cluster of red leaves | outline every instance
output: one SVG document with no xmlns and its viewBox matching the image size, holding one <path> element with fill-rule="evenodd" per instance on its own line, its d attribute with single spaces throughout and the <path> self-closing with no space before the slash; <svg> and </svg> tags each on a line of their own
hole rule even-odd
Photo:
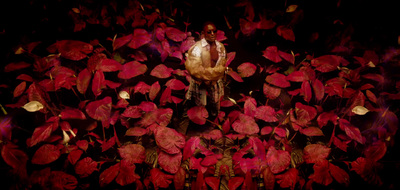
<svg viewBox="0 0 400 190">
<path fill-rule="evenodd" d="M 199 136 L 187 137 L 173 129 L 173 117 L 184 99 L 178 94 L 185 94 L 190 78 L 183 66 L 175 70 L 164 63 L 169 56 L 184 62 L 184 54 L 195 41 L 191 33 L 177 28 L 156 12 L 146 14 L 138 1 L 134 1 L 125 10 L 123 16 L 116 16 L 117 23 L 125 26 L 129 21 L 134 29 L 131 34 L 115 36 L 112 42 L 112 54 L 99 44 L 72 40 L 61 40 L 48 47 L 49 56 L 39 57 L 30 53 L 34 47 L 23 52 L 35 58 L 32 63 L 22 62 L 9 63 L 3 71 L 10 72 L 31 69 L 35 75 L 21 74 L 16 79 L 22 82 L 12 89 L 16 103 L 5 105 L 8 109 L 27 109 L 26 104 L 31 103 L 40 104 L 44 107 L 34 111 L 45 116 L 46 120 L 36 127 L 22 148 L 13 143 L 18 137 L 12 135 L 12 118 L 8 117 L 1 120 L 0 127 L 1 153 L 3 161 L 10 166 L 10 170 L 31 186 L 37 185 L 49 189 L 75 189 L 78 185 L 82 188 L 94 185 L 81 183 L 86 178 L 96 176 L 98 186 L 105 187 L 114 183 L 123 186 L 134 184 L 136 189 L 167 188 L 183 189 L 187 172 L 196 171 L 196 179 L 191 185 L 197 189 L 207 188 L 219 189 L 221 176 L 229 176 L 228 189 L 253 189 L 257 186 L 253 176 L 261 176 L 266 189 L 273 189 L 276 184 L 283 188 L 305 187 L 312 190 L 312 183 L 328 186 L 335 181 L 345 186 L 351 182 L 349 172 L 353 171 L 369 182 L 377 184 L 383 183 L 376 172 L 380 161 L 384 156 L 396 133 L 398 121 L 397 116 L 381 102 L 386 98 L 395 95 L 381 90 L 387 80 L 380 72 L 383 68 L 373 51 L 366 51 L 363 57 L 353 56 L 350 61 L 341 56 L 333 54 L 316 57 L 285 52 L 276 46 L 269 46 L 262 52 L 266 62 L 256 65 L 250 61 L 242 63 L 228 72 L 229 80 L 239 83 L 252 79 L 255 75 L 264 77 L 262 95 L 266 102 L 262 103 L 250 94 L 242 96 L 240 100 L 227 99 L 221 102 L 222 111 L 213 123 L 220 128 Z M 240 19 L 240 34 L 251 35 L 256 30 L 267 30 L 275 28 L 276 23 L 263 17 L 255 23 L 251 4 L 237 4 L 246 7 L 246 19 Z M 109 20 L 105 9 L 101 11 L 101 20 L 83 7 L 72 9 L 75 21 L 75 31 L 82 30 L 87 23 L 108 25 Z M 228 139 L 232 141 L 246 141 L 246 145 L 236 144 L 234 153 L 230 159 L 221 153 L 215 153 L 212 147 L 207 147 L 200 143 L 202 139 L 213 141 Z M 77 107 L 63 106 L 63 101 L 55 106 L 54 95 L 62 90 L 71 91 L 79 98 L 83 98 Z M 199 125 L 209 124 L 207 109 L 196 106 L 187 111 L 188 119 Z M 161 63 L 149 68 L 145 48 L 153 49 L 160 57 Z M 294 34 L 290 26 L 276 26 L 276 32 L 285 39 L 295 41 Z M 369 128 L 365 129 L 353 122 L 353 117 L 376 117 Z M 336 157 L 344 157 L 349 149 L 359 151 L 359 157 L 335 161 Z M 126 60 L 118 58 L 118 50 L 129 47 L 133 53 L 126 56 Z M 27 173 L 28 162 L 43 168 Z M 310 173 L 302 172 L 300 165 L 310 165 L 314 170 Z M 307 146 L 295 141 L 299 136 L 308 137 Z M 51 168 L 51 163 L 66 162 L 62 169 Z M 227 66 L 234 60 L 236 52 L 229 52 Z M 138 101 L 130 98 L 136 95 L 144 96 L 146 100 Z M 223 31 L 218 31 L 219 40 L 226 40 Z M 281 72 L 281 65 L 289 65 L 289 71 Z M 338 149 L 342 155 L 333 156 L 332 149 Z M 140 77 L 158 80 L 151 84 Z M 82 121 L 84 126 L 71 125 L 75 121 Z M 296 60 L 297 55 L 307 57 L 301 61 Z M 274 107 L 271 102 L 280 102 L 280 106 Z M 181 167 L 183 162 L 189 163 L 187 168 Z M 127 86 L 128 81 L 135 81 L 134 85 Z M 194 156 L 199 150 L 203 157 Z M 219 168 L 214 168 L 218 162 L 222 162 Z M 88 17 L 85 21 L 77 14 Z M 83 64 L 77 67 L 70 62 Z M 284 102 L 283 98 L 289 98 L 290 102 Z M 338 106 L 331 109 L 332 102 Z M 26 149 L 34 154 L 28 156 Z M 362 133 L 373 134 L 373 138 Z M 218 169 L 219 175 L 213 176 Z"/>
</svg>

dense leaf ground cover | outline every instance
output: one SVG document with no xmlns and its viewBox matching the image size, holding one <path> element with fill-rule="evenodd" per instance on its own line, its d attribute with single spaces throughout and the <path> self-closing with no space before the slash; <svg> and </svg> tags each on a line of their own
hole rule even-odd
<svg viewBox="0 0 400 190">
<path fill-rule="evenodd" d="M 1 34 L 2 50 L 0 139 L 1 155 L 1 177 L 9 189 L 182 189 L 188 185 L 193 189 L 397 189 L 399 176 L 398 111 L 400 82 L 397 71 L 399 67 L 398 31 L 392 27 L 386 17 L 395 15 L 392 7 L 373 3 L 330 1 L 322 3 L 315 1 L 203 1 L 199 2 L 183 1 L 39 1 L 32 0 L 18 4 L 9 1 L 13 16 L 4 18 Z M 189 105 L 184 98 L 190 78 L 183 65 L 186 51 L 200 36 L 201 23 L 207 20 L 213 20 L 218 28 L 218 40 L 225 44 L 228 54 L 228 71 L 225 78 L 226 95 L 221 102 L 221 113 L 216 117 L 210 117 L 207 108 Z M 372 15 L 367 11 L 388 9 L 383 15 Z"/>
</svg>

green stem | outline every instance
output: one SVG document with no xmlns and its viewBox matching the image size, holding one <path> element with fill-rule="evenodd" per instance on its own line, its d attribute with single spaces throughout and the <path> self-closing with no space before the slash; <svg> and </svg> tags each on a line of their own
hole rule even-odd
<svg viewBox="0 0 400 190">
<path fill-rule="evenodd" d="M 0 104 L 0 107 L 4 115 L 7 115 L 8 114 L 4 107 Z"/>
</svg>

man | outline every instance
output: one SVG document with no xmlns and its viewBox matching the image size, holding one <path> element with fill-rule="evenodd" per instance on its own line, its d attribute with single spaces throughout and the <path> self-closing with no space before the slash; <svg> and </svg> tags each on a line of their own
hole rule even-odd
<svg viewBox="0 0 400 190">
<path fill-rule="evenodd" d="M 217 30 L 215 24 L 211 22 L 205 22 L 201 34 L 202 37 L 200 41 L 196 42 L 188 51 L 185 66 L 191 77 L 189 88 L 186 95 L 186 99 L 191 100 L 198 106 L 207 106 L 212 116 L 216 116 L 219 112 L 220 106 L 220 99 L 224 94 L 223 76 L 226 69 L 226 51 L 224 45 L 220 42 L 216 40 L 216 34 Z M 207 104 L 207 99 L 209 99 L 209 104 Z"/>
</svg>

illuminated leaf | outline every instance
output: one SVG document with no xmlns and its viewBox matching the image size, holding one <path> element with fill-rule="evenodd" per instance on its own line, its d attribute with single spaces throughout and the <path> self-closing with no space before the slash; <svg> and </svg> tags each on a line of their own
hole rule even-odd
<svg viewBox="0 0 400 190">
<path fill-rule="evenodd" d="M 175 174 L 173 180 L 174 186 L 176 190 L 183 190 L 184 188 L 185 183 L 186 171 L 181 167 L 180 166 L 178 170 Z"/>
<path fill-rule="evenodd" d="M 163 64 L 158 64 L 158 65 L 154 67 L 155 68 L 151 71 L 150 75 L 158 78 L 162 78 L 162 79 L 170 77 L 173 70 L 173 69 L 167 67 Z"/>
<path fill-rule="evenodd" d="M 153 101 L 156 97 L 158 93 L 160 90 L 160 85 L 158 81 L 154 82 L 150 87 L 149 92 L 149 96 L 150 100 L 152 100 Z"/>
<path fill-rule="evenodd" d="M 93 172 L 98 170 L 97 167 L 98 163 L 92 160 L 93 159 L 89 157 L 85 157 L 77 162 L 75 166 L 75 170 L 76 174 L 77 174 L 82 178 L 87 177 L 93 173 Z"/>
<path fill-rule="evenodd" d="M 133 49 L 137 49 L 142 46 L 152 41 L 151 36 L 145 29 L 140 28 L 136 28 L 134 31 L 132 38 L 132 40 L 126 45 L 129 47 Z"/>
<path fill-rule="evenodd" d="M 52 132 L 56 130 L 59 124 L 59 122 L 58 117 L 50 117 L 46 122 L 46 123 L 39 127 L 35 128 L 35 129 L 32 135 L 29 146 L 31 147 L 35 145 L 40 142 L 44 141 L 48 138 L 49 138 Z"/>
<path fill-rule="evenodd" d="M 82 120 L 86 119 L 86 117 L 84 113 L 80 110 L 75 108 L 69 108 L 62 110 L 62 112 L 60 114 L 61 119 L 65 120 L 68 119 L 78 119 Z"/>
<path fill-rule="evenodd" d="M 227 56 L 226 66 L 227 68 L 234 59 L 236 55 L 236 52 L 230 52 L 226 54 L 228 55 Z"/>
<path fill-rule="evenodd" d="M 186 88 L 186 85 L 181 81 L 177 79 L 171 79 L 167 81 L 165 85 L 170 88 L 172 89 L 170 90 L 182 90 Z"/>
<path fill-rule="evenodd" d="M 132 118 L 140 118 L 143 114 L 141 109 L 137 106 L 128 106 L 121 115 L 122 116 Z"/>
<path fill-rule="evenodd" d="M 44 106 L 38 101 L 31 101 L 27 103 L 23 106 L 21 107 L 23 108 L 27 111 L 31 112 L 35 112 L 40 110 L 44 108 Z"/>
<path fill-rule="evenodd" d="M 277 150 L 273 147 L 272 146 L 268 149 L 266 157 L 268 165 L 271 170 L 272 173 L 276 174 L 281 172 L 285 170 L 290 164 L 291 157 L 289 152 L 281 150 Z"/>
<path fill-rule="evenodd" d="M 186 33 L 185 33 L 174 27 L 169 27 L 165 28 L 165 33 L 168 38 L 176 42 L 180 42 L 184 40 L 185 38 L 186 40 Z"/>
<path fill-rule="evenodd" d="M 173 175 L 169 175 L 164 173 L 159 169 L 158 168 L 154 168 L 150 170 L 150 180 L 153 184 L 156 189 L 161 188 L 168 188 L 168 186 L 172 183 L 173 179 Z"/>
<path fill-rule="evenodd" d="M 248 116 L 244 114 L 239 114 L 239 118 L 232 124 L 232 128 L 237 132 L 241 134 L 245 134 L 250 135 L 255 134 L 259 132 L 259 128 L 253 117 Z"/>
<path fill-rule="evenodd" d="M 235 81 L 239 82 L 243 82 L 243 80 L 240 75 L 236 72 L 232 70 L 229 70 L 227 74 L 232 77 Z"/>
<path fill-rule="evenodd" d="M 298 5 L 289 5 L 286 10 L 286 12 L 291 13 L 289 12 L 293 12 L 297 9 Z"/>
<path fill-rule="evenodd" d="M 130 79 L 139 75 L 140 75 L 144 74 L 147 70 L 147 66 L 136 61 L 131 61 L 122 65 L 120 72 L 118 74 L 118 78 L 125 79 Z"/>
<path fill-rule="evenodd" d="M 303 81 L 301 88 L 301 94 L 302 94 L 304 99 L 306 102 L 310 102 L 312 97 L 312 90 L 309 82 L 307 81 Z"/>
<path fill-rule="evenodd" d="M 83 151 L 79 149 L 71 151 L 68 155 L 68 161 L 73 165 L 77 164 L 76 163 L 80 158 L 83 153 Z"/>
<path fill-rule="evenodd" d="M 364 115 L 370 111 L 366 108 L 362 106 L 355 106 L 352 110 L 352 112 L 358 115 Z"/>
<path fill-rule="evenodd" d="M 118 151 L 121 157 L 122 158 L 127 161 L 131 163 L 143 163 L 143 162 L 145 159 L 145 149 L 142 145 L 136 144 L 127 144 L 118 149 Z"/>
<path fill-rule="evenodd" d="M 346 186 L 349 185 L 350 181 L 350 177 L 348 173 L 343 169 L 331 163 L 329 163 L 329 172 L 335 180 L 339 183 L 346 185 Z"/>
<path fill-rule="evenodd" d="M 116 183 L 117 183 L 122 186 L 125 186 L 131 184 L 137 180 L 140 179 L 140 176 L 135 173 L 136 165 L 128 161 L 124 160 L 122 160 L 121 163 L 119 170 L 119 174 L 118 175 L 115 179 Z"/>
<path fill-rule="evenodd" d="M 295 186 L 299 180 L 299 171 L 295 168 L 290 168 L 289 170 L 282 174 L 280 174 L 276 176 L 277 182 L 280 186 L 282 188 L 289 188 L 294 189 Z"/>
<path fill-rule="evenodd" d="M 211 187 L 212 190 L 219 190 L 220 184 L 220 178 L 214 177 L 205 177 L 205 181 L 207 185 Z M 231 189 L 230 187 L 229 189 Z"/>
<path fill-rule="evenodd" d="M 345 131 L 346 135 L 350 137 L 352 139 L 360 143 L 361 144 L 363 144 L 363 141 L 362 136 L 360 130 L 351 124 L 348 120 L 344 119 L 339 119 L 339 126 L 341 130 Z"/>
<path fill-rule="evenodd" d="M 316 163 L 324 160 L 329 156 L 331 149 L 323 145 L 317 144 L 310 144 L 305 147 L 303 151 L 303 157 L 305 162 L 308 163 Z"/>
<path fill-rule="evenodd" d="M 317 162 L 313 165 L 314 173 L 309 176 L 310 179 L 317 183 L 327 186 L 332 183 L 333 179 L 330 173 L 329 172 L 329 163 L 326 159 L 322 161 Z"/>
<path fill-rule="evenodd" d="M 301 133 L 307 136 L 324 136 L 324 135 L 321 129 L 317 127 L 305 127 L 307 128 L 302 128 L 300 129 L 300 133 Z"/>
<path fill-rule="evenodd" d="M 311 65 L 317 70 L 324 73 L 327 72 L 329 72 L 337 70 L 340 65 L 340 57 L 335 55 L 325 55 L 318 57 L 311 60 Z"/>
<path fill-rule="evenodd" d="M 187 114 L 190 120 L 197 124 L 202 125 L 204 125 L 206 122 L 206 118 L 208 118 L 208 111 L 202 106 L 197 106 L 190 108 L 187 112 Z"/>
<path fill-rule="evenodd" d="M 109 167 L 102 172 L 99 177 L 99 181 L 100 187 L 103 187 L 107 185 L 113 181 L 117 176 L 119 174 L 120 164 L 122 163 L 117 163 L 114 165 Z"/>
<path fill-rule="evenodd" d="M 271 86 L 265 83 L 264 82 L 263 88 L 263 92 L 266 97 L 273 100 L 277 98 L 281 93 L 281 88 Z"/>
<path fill-rule="evenodd" d="M 266 189 L 267 190 L 273 190 L 275 185 L 275 176 L 272 172 L 269 167 L 266 167 L 263 171 L 262 173 L 264 185 Z"/>
<path fill-rule="evenodd" d="M 166 127 L 159 127 L 154 132 L 157 145 L 164 151 L 170 154 L 176 154 L 181 152 L 181 150 L 185 145 L 185 138 L 179 133 L 173 129 Z"/>
<path fill-rule="evenodd" d="M 256 71 L 257 67 L 253 64 L 249 62 L 244 62 L 246 63 L 243 63 L 237 67 L 237 69 L 239 74 L 242 78 L 245 77 L 249 77 L 253 75 Z"/>
<path fill-rule="evenodd" d="M 86 94 L 85 93 L 89 85 L 91 77 L 92 77 L 91 72 L 86 68 L 79 73 L 77 79 L 77 83 L 76 81 L 78 91 L 82 94 Z"/>
<path fill-rule="evenodd" d="M 144 82 L 143 81 L 139 81 L 134 87 L 134 93 L 140 92 L 138 93 L 144 94 L 148 93 L 150 89 L 150 86 Z"/>
<path fill-rule="evenodd" d="M 166 153 L 163 151 L 161 151 L 158 155 L 158 163 L 161 167 L 164 170 L 172 174 L 175 174 L 179 169 L 181 165 L 182 155 L 183 154 L 179 152 L 178 154 L 170 154 Z"/>
<path fill-rule="evenodd" d="M 112 46 L 113 44 L 113 49 L 114 51 L 119 48 L 125 45 L 132 40 L 132 34 L 131 34 L 117 38 L 114 40 Z"/>
<path fill-rule="evenodd" d="M 270 46 L 266 48 L 263 52 L 263 56 L 269 60 L 273 61 L 273 62 L 277 63 L 283 60 L 281 58 L 279 55 L 278 50 L 279 49 L 275 46 Z"/>
<path fill-rule="evenodd" d="M 87 57 L 87 54 L 91 53 L 93 51 L 93 47 L 91 44 L 80 41 L 74 40 L 60 40 L 62 41 L 58 41 L 53 45 L 55 45 L 59 53 L 61 53 L 61 56 L 67 59 L 78 61 L 83 59 Z"/>
<path fill-rule="evenodd" d="M 316 79 L 312 82 L 313 91 L 314 89 L 315 98 L 319 101 L 323 99 L 325 92 L 325 88 L 323 84 L 320 80 Z"/>
<path fill-rule="evenodd" d="M 287 80 L 285 75 L 279 73 L 275 73 L 271 75 L 269 75 L 267 76 L 265 80 L 265 81 L 278 87 L 285 88 L 290 86 L 290 82 L 288 81 Z"/>
</svg>

